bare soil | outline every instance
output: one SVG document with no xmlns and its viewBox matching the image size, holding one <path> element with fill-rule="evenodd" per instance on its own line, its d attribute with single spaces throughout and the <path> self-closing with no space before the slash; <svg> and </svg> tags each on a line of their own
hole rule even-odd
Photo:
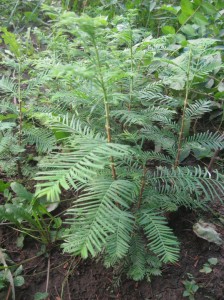
<svg viewBox="0 0 224 300">
<path fill-rule="evenodd" d="M 35 292 L 45 292 L 47 283 L 47 273 L 49 273 L 48 288 L 49 298 L 46 300 L 105 300 L 109 299 L 130 300 L 174 300 L 189 299 L 183 297 L 184 288 L 183 281 L 188 279 L 188 272 L 192 275 L 200 288 L 198 290 L 195 295 L 195 300 L 202 300 L 206 299 L 215 300 L 224 300 L 224 248 L 208 242 L 199 238 L 193 233 L 192 226 L 199 217 L 194 213 L 183 209 L 170 215 L 170 224 L 181 243 L 181 257 L 179 263 L 174 265 L 165 265 L 161 277 L 155 277 L 149 282 L 143 281 L 138 283 L 123 277 L 118 287 L 112 269 L 106 269 L 100 261 L 93 260 L 81 261 L 79 258 L 75 258 L 61 252 L 60 247 L 56 246 L 52 248 L 48 257 L 43 254 L 38 256 L 42 246 L 33 240 L 27 238 L 23 249 L 19 249 L 16 245 L 16 241 L 18 234 L 15 230 L 5 227 L 0 227 L 1 239 L 1 248 L 7 249 L 7 252 L 15 263 L 22 264 L 24 269 L 25 284 L 16 290 L 16 300 L 33 300 Z M 199 272 L 203 265 L 210 257 L 214 257 L 218 259 L 218 263 L 209 274 Z"/>
</svg>

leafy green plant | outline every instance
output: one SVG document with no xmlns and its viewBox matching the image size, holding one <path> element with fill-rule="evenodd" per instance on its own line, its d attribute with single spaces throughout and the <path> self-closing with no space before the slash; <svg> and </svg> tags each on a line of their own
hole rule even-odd
<svg viewBox="0 0 224 300">
<path fill-rule="evenodd" d="M 16 182 L 11 183 L 11 188 L 16 195 L 14 198 L 10 193 L 6 204 L 0 206 L 0 222 L 8 221 L 12 223 L 23 235 L 27 235 L 37 240 L 46 245 L 52 244 L 57 238 L 61 224 L 60 218 L 56 218 L 51 215 L 48 211 L 46 205 L 43 201 L 35 199 L 34 195 L 26 190 L 24 186 Z M 50 220 L 46 221 L 46 216 Z"/>
<path fill-rule="evenodd" d="M 25 282 L 24 278 L 21 274 L 23 270 L 22 264 L 18 267 L 13 266 L 14 263 L 5 252 L 1 249 L 0 250 L 0 260 L 1 264 L 0 269 L 0 290 L 4 289 L 6 288 L 8 284 L 10 284 L 12 291 L 12 299 L 15 300 L 15 287 L 17 287 L 22 286 Z"/>
<path fill-rule="evenodd" d="M 26 0 L 22 1 L 16 0 L 11 1 L 7 0 L 3 0 L 2 2 L 1 0 L 0 8 L 2 12 L 0 18 L 1 24 L 4 26 L 13 28 L 14 30 L 18 30 L 22 27 L 27 26 L 31 24 L 37 24 L 42 22 L 39 17 L 40 9 L 41 4 L 45 1 L 37 0 L 32 1 Z"/>
<path fill-rule="evenodd" d="M 46 292 L 37 292 L 36 294 L 35 292 L 34 299 L 35 300 L 43 300 L 47 299 L 47 298 L 49 294 Z"/>
<path fill-rule="evenodd" d="M 65 9 L 72 10 L 79 14 L 83 12 L 91 14 L 92 16 L 101 15 L 105 15 L 111 18 L 117 15 L 125 15 L 132 9 L 136 10 L 137 15 L 136 24 L 150 29 L 155 37 L 162 34 L 178 34 L 179 38 L 186 36 L 189 38 L 196 38 L 208 36 L 220 38 L 222 34 L 223 18 L 222 19 L 223 9 L 223 5 L 221 0 L 212 1 L 208 0 L 203 1 L 199 0 L 189 1 L 190 0 L 174 1 L 152 1 L 148 2 L 143 0 L 114 0 L 84 1 L 77 0 L 73 1 L 63 1 L 63 6 Z"/>
<path fill-rule="evenodd" d="M 56 77 L 59 90 L 57 94 L 52 94 L 55 86 L 48 82 L 48 107 L 55 107 L 55 98 L 59 106 L 64 108 L 62 114 L 54 109 L 54 114 L 45 113 L 41 117 L 50 129 L 64 136 L 60 141 L 61 146 L 40 162 L 41 172 L 35 177 L 38 181 L 36 197 L 46 197 L 48 201 L 58 201 L 63 190 L 74 189 L 80 193 L 72 208 L 68 210 L 66 222 L 69 226 L 65 233 L 63 247 L 64 251 L 86 258 L 90 256 L 103 255 L 106 266 L 121 266 L 132 279 L 139 280 L 158 274 L 161 263 L 176 262 L 178 258 L 179 244 L 167 222 L 165 213 L 176 210 L 183 205 L 189 208 L 206 208 L 207 202 L 223 193 L 222 175 L 215 171 L 212 177 L 208 170 L 199 167 L 183 167 L 181 163 L 195 147 L 208 147 L 212 151 L 223 147 L 222 135 L 218 133 L 206 132 L 191 134 L 190 129 L 193 120 L 198 119 L 211 110 L 212 102 L 199 99 L 191 102 L 191 87 L 200 83 L 199 77 L 203 79 L 217 68 L 216 59 L 208 67 L 203 60 L 203 54 L 213 52 L 211 39 L 187 43 L 188 49 L 182 48 L 184 54 L 177 53 L 177 62 L 164 58 L 162 54 L 173 41 L 173 37 L 151 39 L 144 30 L 134 28 L 129 15 L 123 24 L 119 18 L 114 21 L 112 30 L 104 17 L 91 18 L 85 15 L 78 17 L 73 12 L 64 12 L 58 19 L 55 25 L 54 34 L 60 42 L 68 36 L 76 37 L 69 42 L 72 53 L 60 52 L 61 59 L 55 65 L 52 61 L 49 77 Z M 165 92 L 176 76 L 182 76 L 182 100 Z M 41 70 L 48 70 L 49 65 L 44 66 L 40 61 L 35 66 Z M 179 123 L 176 116 L 176 108 L 182 109 L 182 115 Z M 58 51 L 58 44 L 54 44 L 54 53 Z M 197 55 L 197 62 L 193 62 L 193 53 Z M 160 77 L 161 81 L 153 82 L 156 76 Z M 147 143 L 152 143 L 151 149 L 147 149 Z M 157 74 L 154 69 L 159 66 Z"/>
<path fill-rule="evenodd" d="M 10 55 L 5 55 L 5 60 L 3 64 L 11 68 L 11 74 L 7 76 L 3 76 L 0 80 L 0 90 L 3 100 L 0 105 L 2 114 L 0 117 L 0 163 L 1 167 L 6 174 L 9 175 L 17 173 L 20 178 L 30 175 L 32 169 L 34 170 L 35 160 L 35 150 L 33 151 L 34 155 L 29 153 L 29 145 L 36 145 L 36 152 L 40 154 L 50 151 L 56 143 L 56 140 L 54 134 L 45 128 L 39 128 L 34 119 L 30 110 L 30 97 L 37 97 L 38 91 L 40 87 L 46 79 L 46 75 L 41 74 L 41 76 L 27 80 L 24 77 L 27 73 L 31 63 L 27 58 L 24 52 L 24 48 L 13 33 L 9 32 L 6 28 L 2 28 L 2 36 L 5 43 L 8 47 L 10 51 Z M 30 167 L 30 162 L 33 162 L 33 168 Z"/>
<path fill-rule="evenodd" d="M 202 269 L 200 269 L 200 272 L 203 273 L 208 274 L 212 272 L 212 266 L 213 268 L 216 264 L 217 266 L 218 260 L 217 258 L 211 258 L 207 260 L 209 261 L 208 262 L 204 264 Z"/>
<path fill-rule="evenodd" d="M 198 290 L 199 289 L 199 285 L 196 282 L 193 276 L 193 275 L 188 273 L 187 275 L 188 275 L 189 280 L 184 280 L 183 282 L 185 289 L 184 293 L 183 294 L 184 297 L 188 297 L 189 299 L 190 300 L 194 300 L 195 298 L 195 294 Z"/>
<path fill-rule="evenodd" d="M 39 29 L 35 30 L 40 42 L 47 43 L 47 49 L 30 59 L 24 43 L 5 28 L 1 28 L 2 38 L 8 49 L 2 54 L 6 61 L 2 64 L 10 69 L 10 73 L 0 78 L 0 88 L 4 101 L 2 106 L 0 148 L 0 165 L 7 175 L 18 173 L 19 177 L 29 174 L 30 163 L 39 162 L 40 171 L 36 177 L 38 181 L 35 197 L 19 184 L 12 184 L 13 191 L 18 195 L 15 199 L 6 191 L 7 203 L 1 207 L 1 219 L 11 221 L 22 231 L 47 244 L 51 242 L 51 225 L 58 222 L 46 210 L 46 202 L 58 203 L 63 190 L 75 189 L 80 195 L 74 202 L 74 207 L 68 210 L 66 222 L 69 226 L 65 234 L 64 250 L 84 258 L 103 254 L 106 266 L 121 265 L 130 278 L 137 280 L 160 274 L 159 269 L 162 263 L 178 261 L 179 244 L 167 222 L 165 215 L 183 205 L 189 208 L 205 208 L 209 200 L 216 198 L 221 200 L 223 176 L 216 171 L 212 174 L 199 166 L 191 167 L 183 166 L 187 157 L 193 153 L 199 159 L 204 156 L 211 156 L 219 149 L 223 149 L 223 135 L 218 132 L 198 132 L 196 126 L 198 120 L 213 110 L 214 102 L 205 94 L 195 97 L 195 90 L 203 90 L 215 76 L 220 77 L 222 59 L 216 39 L 204 38 L 209 25 L 203 14 L 208 13 L 212 16 L 220 10 L 219 0 L 212 4 L 184 0 L 174 5 L 153 2 L 149 5 L 142 1 L 101 1 L 108 17 L 92 17 L 83 14 L 79 17 L 67 9 L 86 10 L 93 14 L 99 10 L 96 3 L 63 1 L 62 8 L 43 5 L 42 12 L 54 22 L 53 33 L 48 39 Z M 145 23 L 152 29 L 156 27 L 165 35 L 157 38 L 140 25 Z M 35 144 L 35 154 L 31 153 L 26 149 Z M 175 16 L 172 22 L 169 16 L 167 21 L 160 20 L 171 14 Z M 136 25 L 137 16 L 143 14 L 144 18 Z M 48 225 L 44 219 L 45 215 L 51 219 Z M 121 11 L 124 16 L 115 16 Z M 188 36 L 198 39 L 187 40 Z M 43 153 L 51 153 L 44 158 Z M 155 18 L 150 22 L 152 13 Z M 196 27 L 190 24 L 195 21 Z M 198 26 L 203 27 L 201 33 Z"/>
</svg>

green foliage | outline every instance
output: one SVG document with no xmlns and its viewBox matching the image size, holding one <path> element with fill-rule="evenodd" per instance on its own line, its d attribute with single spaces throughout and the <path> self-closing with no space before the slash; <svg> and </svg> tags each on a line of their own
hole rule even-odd
<svg viewBox="0 0 224 300">
<path fill-rule="evenodd" d="M 14 197 L 8 193 L 9 196 L 6 204 L 0 206 L 0 221 L 4 224 L 5 221 L 9 221 L 20 230 L 20 232 L 24 234 L 32 237 L 44 244 L 50 244 L 54 241 L 53 234 L 53 228 L 55 227 L 57 234 L 60 226 L 60 222 L 49 213 L 47 209 L 46 201 L 43 203 L 35 198 L 33 194 L 27 191 L 27 189 L 22 185 L 14 181 L 11 185 L 11 190 L 17 195 Z M 44 221 L 46 216 L 51 220 L 48 222 Z"/>
<path fill-rule="evenodd" d="M 34 299 L 35 300 L 45 300 L 48 296 L 49 294 L 46 292 L 37 292 L 36 294 L 35 292 Z"/>
<path fill-rule="evenodd" d="M 59 201 L 60 187 L 62 187 L 66 190 L 72 187 L 76 189 L 80 186 L 76 184 L 76 181 L 83 184 L 88 183 L 86 182 L 98 174 L 96 173 L 110 163 L 108 160 L 111 156 L 116 157 L 121 157 L 128 153 L 128 148 L 123 145 L 115 144 L 107 144 L 105 139 L 97 135 L 97 138 L 91 137 L 93 138 L 81 137 L 76 139 L 77 145 L 75 151 L 70 151 L 66 152 L 66 147 L 63 153 L 54 155 L 46 160 L 43 160 L 43 164 L 45 171 L 40 173 L 36 180 L 45 181 L 37 186 L 41 188 L 37 195 L 39 196 L 46 195 L 49 201 Z M 52 170 L 52 165 L 56 163 L 58 167 Z"/>
<path fill-rule="evenodd" d="M 8 94 L 9 93 L 13 95 L 11 96 L 16 96 L 18 86 L 17 88 L 17 86 L 12 79 L 8 78 L 6 78 L 3 76 L 0 81 L 0 86 L 1 92 Z"/>
<path fill-rule="evenodd" d="M 49 201 L 59 201 L 62 191 L 72 189 L 80 191 L 80 195 L 74 202 L 74 206 L 67 211 L 66 222 L 69 226 L 64 236 L 65 241 L 62 246 L 65 251 L 85 258 L 102 254 L 106 266 L 122 266 L 129 277 L 138 280 L 160 274 L 159 269 L 161 263 L 174 262 L 178 260 L 179 244 L 168 224 L 164 215 L 164 211 L 173 211 L 184 205 L 189 208 L 205 208 L 209 201 L 223 194 L 222 175 L 215 171 L 213 177 L 208 171 L 197 166 L 193 168 L 174 165 L 179 150 L 182 156 L 180 163 L 194 150 L 205 147 L 213 151 L 223 147 L 222 135 L 217 132 L 204 132 L 192 134 L 190 130 L 193 122 L 201 118 L 212 110 L 212 102 L 205 98 L 193 99 L 183 108 L 182 104 L 185 100 L 186 88 L 190 98 L 192 89 L 207 81 L 209 74 L 217 72 L 220 61 L 219 51 L 214 49 L 214 42 L 210 39 L 200 39 L 181 45 L 169 36 L 157 39 L 149 38 L 144 30 L 133 28 L 133 23 L 124 24 L 117 19 L 112 31 L 104 17 L 91 18 L 85 14 L 79 17 L 71 12 L 64 12 L 57 20 L 55 30 L 58 37 L 75 36 L 69 43 L 77 56 L 71 62 L 70 55 L 61 52 L 60 69 L 57 64 L 52 66 L 49 76 L 55 76 L 60 84 L 60 92 L 51 98 L 54 87 L 49 81 L 49 105 L 53 107 L 54 99 L 67 113 L 46 114 L 45 126 L 52 130 L 66 134 L 58 142 L 61 146 L 44 159 L 39 165 L 41 169 L 37 176 L 37 197 L 46 196 Z M 182 129 L 177 114 L 177 108 L 184 110 L 185 134 L 179 145 L 179 135 Z M 179 48 L 167 58 L 166 50 L 171 45 Z M 152 143 L 151 151 L 145 151 L 147 142 Z M 64 101 L 63 94 L 72 98 L 70 103 Z M 152 83 L 156 77 L 162 79 L 157 83 Z M 177 77 L 181 85 L 174 87 Z M 72 91 L 74 98 L 69 95 L 67 90 Z M 166 93 L 166 89 L 170 89 L 171 96 Z M 156 168 L 155 161 L 160 165 Z M 177 97 L 176 90 L 180 93 Z M 78 51 L 81 47 L 82 53 Z"/>
<path fill-rule="evenodd" d="M 184 294 L 183 292 L 183 297 L 188 297 L 189 299 L 190 300 L 194 300 L 195 298 L 195 294 L 199 288 L 199 286 L 194 279 L 194 277 L 190 274 L 188 272 L 188 276 L 189 280 L 184 280 L 183 282 L 185 289 Z"/>
<path fill-rule="evenodd" d="M 149 253 L 145 247 L 145 244 L 140 234 L 141 233 L 137 234 L 136 233 L 131 237 L 129 250 L 126 258 L 126 262 L 125 269 L 128 277 L 133 279 L 137 281 L 141 280 L 145 278 L 150 281 L 151 276 L 157 276 L 161 275 L 161 270 L 160 272 L 161 265 L 162 265 L 160 260 L 155 256 Z"/>
<path fill-rule="evenodd" d="M 26 38 L 20 38 L 8 29 L 1 28 L 4 45 L 2 66 L 8 70 L 0 79 L 0 93 L 4 100 L 1 104 L 2 114 L 0 118 L 0 167 L 6 175 L 17 174 L 21 177 L 33 174 L 37 183 L 35 196 L 17 183 L 10 186 L 17 196 L 13 198 L 3 185 L 8 202 L 0 207 L 1 221 L 9 220 L 22 231 L 46 244 L 52 243 L 51 225 L 58 226 L 59 222 L 48 213 L 46 202 L 58 204 L 65 191 L 73 189 L 79 194 L 72 207 L 66 211 L 64 241 L 62 247 L 65 251 L 84 258 L 99 256 L 103 257 L 105 265 L 117 267 L 126 272 L 127 276 L 135 280 L 149 279 L 153 275 L 159 275 L 162 263 L 174 263 L 178 260 L 179 244 L 165 217 L 167 212 L 174 211 L 183 206 L 193 209 L 205 208 L 211 200 L 218 199 L 222 202 L 223 188 L 223 177 L 218 171 L 210 172 L 205 168 L 187 166 L 187 158 L 193 154 L 199 159 L 204 156 L 212 156 L 216 150 L 223 149 L 223 135 L 218 131 L 198 130 L 197 124 L 207 117 L 215 107 L 220 107 L 219 98 L 222 93 L 222 59 L 220 42 L 222 21 L 220 1 L 194 1 L 184 0 L 177 2 L 120 0 L 114 1 L 63 1 L 52 6 L 50 1 L 44 1 L 40 11 L 40 3 L 25 1 L 12 12 L 9 23 L 17 24 L 22 20 L 19 12 L 23 11 L 27 22 L 36 22 L 37 15 L 43 14 L 42 25 L 50 25 L 50 31 L 46 28 L 27 29 Z M 193 280 L 185 281 L 185 295 L 192 299 L 198 287 Z M 49 225 L 44 219 L 45 214 L 51 219 Z"/>
<path fill-rule="evenodd" d="M 204 264 L 202 269 L 199 271 L 202 273 L 208 274 L 212 272 L 212 267 L 216 265 L 217 265 L 218 261 L 218 259 L 213 257 L 213 258 L 208 259 L 208 262 Z"/>
<path fill-rule="evenodd" d="M 23 266 L 21 264 L 18 268 L 5 252 L 3 249 L 0 249 L 0 261 L 1 265 L 0 278 L 0 290 L 6 289 L 8 285 L 9 284 L 10 284 L 12 291 L 12 299 L 15 300 L 15 287 L 19 287 L 23 285 L 25 282 L 24 277 L 21 275 L 23 270 Z"/>
<path fill-rule="evenodd" d="M 5 44 L 9 46 L 10 51 L 18 58 L 21 56 L 21 48 L 17 40 L 16 41 L 16 36 L 12 33 L 7 30 L 7 29 L 3 27 L 1 30 L 3 32 L 2 37 L 4 41 Z"/>
<path fill-rule="evenodd" d="M 9 183 L 5 182 L 2 180 L 0 180 L 0 191 L 1 193 L 5 191 L 4 190 L 8 188 L 10 185 Z"/>
<path fill-rule="evenodd" d="M 123 180 L 106 180 L 100 179 L 92 182 L 90 186 L 85 189 L 85 192 L 76 203 L 76 207 L 70 210 L 69 213 L 77 216 L 77 221 L 73 226 L 74 218 L 69 218 L 68 222 L 72 225 L 71 229 L 67 232 L 66 237 L 67 243 L 64 247 L 65 251 L 75 253 L 81 253 L 83 258 L 87 258 L 89 251 L 93 257 L 101 250 L 107 239 L 109 241 L 111 233 L 120 233 L 114 238 L 118 239 L 111 249 L 111 242 L 109 242 L 108 249 L 108 256 L 110 252 L 115 259 L 122 258 L 127 251 L 128 247 L 127 241 L 134 226 L 134 217 L 129 213 L 123 211 L 122 207 L 128 208 L 128 204 L 135 194 L 136 187 L 133 183 Z M 119 226 L 124 225 L 123 231 Z M 117 243 L 120 247 L 115 247 Z M 111 252 L 112 248 L 115 252 Z"/>
<path fill-rule="evenodd" d="M 24 138 L 27 144 L 31 145 L 35 145 L 36 149 L 38 152 L 39 153 L 47 153 L 54 149 L 56 143 L 56 139 L 54 135 L 51 131 L 46 128 L 40 128 L 32 126 L 27 126 L 27 129 L 25 126 L 23 130 Z"/>
<path fill-rule="evenodd" d="M 46 128 L 40 128 L 40 124 L 37 124 L 33 118 L 32 112 L 30 110 L 30 98 L 35 97 L 43 83 L 47 78 L 46 73 L 27 80 L 24 75 L 31 63 L 31 61 L 26 60 L 26 56 L 22 51 L 22 45 L 20 45 L 13 34 L 8 39 L 4 38 L 5 42 L 13 53 L 14 50 L 15 58 L 12 64 L 12 72 L 18 75 L 18 80 L 10 78 L 10 76 L 3 76 L 0 80 L 0 92 L 4 100 L 0 105 L 2 113 L 0 117 L 0 165 L 3 171 L 10 175 L 13 174 L 18 173 L 19 177 L 33 175 L 35 171 L 35 168 L 30 168 L 30 162 L 34 162 L 35 160 L 29 152 L 29 145 L 34 145 L 34 152 L 41 154 L 51 151 L 54 147 L 56 143 L 56 139 L 54 133 Z M 9 61 L 9 57 L 7 57 L 4 66 Z"/>
<path fill-rule="evenodd" d="M 27 0 L 20 1 L 16 0 L 8 1 L 10 0 L 2 0 L 0 5 L 1 13 L 2 11 L 0 18 L 1 24 L 8 27 L 12 27 L 16 29 L 19 29 L 19 27 L 26 25 L 26 26 L 31 23 L 35 24 L 40 22 L 40 19 L 38 19 L 38 15 L 40 14 L 40 9 L 41 3 L 44 1 L 35 0 L 31 1 Z"/>
<path fill-rule="evenodd" d="M 140 215 L 139 224 L 142 225 L 148 239 L 150 241 L 149 246 L 150 250 L 159 256 L 162 262 L 174 262 L 177 260 L 179 251 L 176 247 L 178 243 L 175 237 L 172 237 L 172 231 L 167 225 L 165 218 L 164 219 L 160 216 L 156 215 L 155 212 L 148 210 L 150 211 L 144 210 L 139 212 Z"/>
<path fill-rule="evenodd" d="M 207 263 L 204 264 L 202 269 L 199 271 L 202 273 L 208 274 L 212 272 L 212 267 L 216 265 L 217 265 L 218 261 L 218 259 L 214 257 L 210 257 L 212 258 L 209 258 Z"/>
</svg>

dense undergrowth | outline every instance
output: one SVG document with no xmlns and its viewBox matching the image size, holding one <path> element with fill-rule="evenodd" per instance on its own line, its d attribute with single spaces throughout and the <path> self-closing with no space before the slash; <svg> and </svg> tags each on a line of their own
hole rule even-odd
<svg viewBox="0 0 224 300">
<path fill-rule="evenodd" d="M 150 279 L 152 275 L 160 275 L 162 263 L 175 263 L 179 258 L 179 244 L 167 222 L 168 214 L 183 206 L 196 211 L 208 209 L 211 201 L 222 201 L 223 191 L 223 170 L 222 150 L 224 145 L 223 132 L 223 107 L 224 93 L 222 53 L 223 23 L 224 10 L 222 1 L 149 1 L 64 1 L 60 3 L 53 1 L 17 1 L 11 11 L 11 2 L 4 0 L 1 33 L 1 66 L 0 93 L 1 97 L 0 136 L 0 163 L 1 173 L 0 190 L 4 196 L 0 210 L 1 222 L 9 222 L 20 231 L 22 239 L 28 235 L 46 245 L 46 251 L 50 251 L 53 244 L 59 241 L 64 251 L 83 258 L 98 256 L 102 258 L 106 266 L 113 266 L 134 280 Z M 65 190 L 75 190 L 77 196 L 62 218 L 54 217 L 54 209 L 59 206 Z M 1 258 L 4 267 L 1 275 L 3 288 L 9 282 L 14 287 L 12 272 L 8 270 L 6 260 Z M 188 164 L 193 158 L 194 164 Z"/>
</svg>

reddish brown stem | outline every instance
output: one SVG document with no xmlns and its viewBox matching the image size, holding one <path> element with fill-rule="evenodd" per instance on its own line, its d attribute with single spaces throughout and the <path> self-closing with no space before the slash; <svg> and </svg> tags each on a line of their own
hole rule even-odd
<svg viewBox="0 0 224 300">
<path fill-rule="evenodd" d="M 5 300 L 9 300 L 9 299 L 11 292 L 12 289 L 11 284 L 8 289 L 7 295 Z"/>
<path fill-rule="evenodd" d="M 211 172 L 212 170 L 213 165 L 220 151 L 220 149 L 217 149 L 214 153 L 209 163 L 208 167 L 208 171 Z"/>
</svg>

